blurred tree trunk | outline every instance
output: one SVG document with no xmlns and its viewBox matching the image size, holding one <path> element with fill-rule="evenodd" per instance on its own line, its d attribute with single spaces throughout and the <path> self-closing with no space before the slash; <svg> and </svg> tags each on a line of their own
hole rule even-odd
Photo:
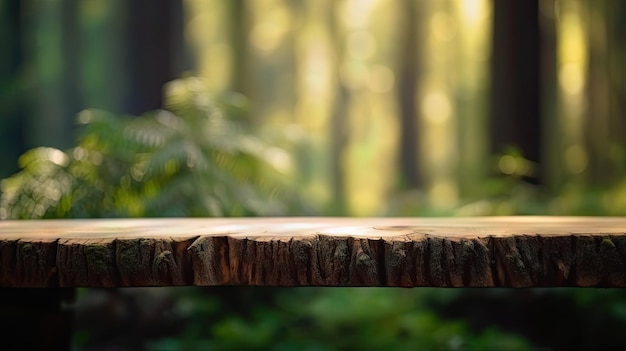
<svg viewBox="0 0 626 351">
<path fill-rule="evenodd" d="M 80 12 L 82 40 L 80 46 L 80 88 L 85 107 L 103 109 L 118 113 L 123 112 L 122 105 L 129 92 L 128 82 L 129 78 L 125 68 L 126 62 L 124 41 L 119 39 L 126 37 L 126 28 L 123 20 L 126 8 L 125 0 L 94 0 L 88 3 L 80 1 Z M 99 2 L 101 11 L 93 12 L 92 7 Z"/>
<path fill-rule="evenodd" d="M 248 49 L 249 20 L 247 14 L 247 9 L 248 5 L 245 0 L 232 0 L 228 2 L 227 9 L 229 18 L 229 22 L 230 43 L 232 47 L 231 84 L 231 90 L 250 96 L 248 80 L 250 73 L 248 58 L 249 54 Z"/>
<path fill-rule="evenodd" d="M 31 45 L 28 59 L 33 61 L 36 68 L 37 95 L 32 97 L 37 107 L 30 116 L 27 128 L 27 139 L 28 147 L 47 146 L 63 149 L 70 147 L 74 140 L 73 130 L 75 123 L 75 115 L 80 109 L 84 108 L 82 99 L 80 95 L 78 70 L 80 59 L 79 49 L 80 35 L 78 12 L 78 0 L 68 0 L 56 3 L 50 2 L 34 2 L 32 9 L 36 14 L 30 26 L 35 29 L 26 40 Z"/>
<path fill-rule="evenodd" d="M 583 130 L 586 149 L 588 153 L 588 166 L 586 170 L 587 180 L 592 184 L 606 184 L 610 177 L 610 167 L 607 163 L 609 155 L 608 149 L 610 144 L 608 119 L 609 115 L 608 106 L 609 90 L 607 72 L 607 37 L 605 12 L 606 2 L 601 1 L 588 3 L 582 2 L 585 7 L 584 13 L 588 14 L 586 21 L 587 26 L 586 31 L 589 38 L 588 63 L 586 71 L 587 75 L 586 79 L 587 113 Z"/>
<path fill-rule="evenodd" d="M 339 8 L 340 3 L 336 3 L 331 1 L 328 6 L 329 9 L 330 31 L 334 41 L 335 64 L 336 76 L 336 92 L 334 96 L 334 103 L 332 109 L 329 127 L 330 127 L 331 147 L 330 153 L 331 197 L 332 201 L 330 213 L 338 215 L 345 215 L 347 210 L 347 205 L 344 167 L 346 163 L 344 159 L 345 150 L 348 144 L 349 133 L 348 128 L 348 107 L 350 103 L 351 96 L 350 92 L 341 78 L 340 72 L 345 56 L 345 30 L 342 28 Z"/>
<path fill-rule="evenodd" d="M 416 107 L 415 100 L 417 96 L 417 79 L 420 67 L 420 55 L 418 45 L 419 41 L 417 33 L 418 28 L 417 5 L 414 0 L 405 0 L 399 7 L 400 13 L 400 31 L 401 43 L 398 58 L 398 83 L 397 98 L 400 114 L 400 144 L 399 153 L 401 185 L 408 188 L 416 188 L 420 186 L 420 180 L 418 163 L 419 147 L 418 138 L 419 118 Z"/>
<path fill-rule="evenodd" d="M 530 1 L 494 1 L 493 30 L 493 50 L 491 66 L 491 150 L 493 154 L 503 153 L 509 146 L 519 147 L 525 158 L 541 164 L 541 121 L 540 98 L 541 94 L 540 77 L 540 48 L 538 0 Z M 534 182 L 541 181 L 538 173 L 526 180 Z"/>
<path fill-rule="evenodd" d="M 626 133 L 626 119 L 623 112 L 626 111 L 626 68 L 624 64 L 626 61 L 626 47 L 623 43 L 626 33 L 626 3 L 622 1 L 613 1 L 608 3 L 606 13 L 607 19 L 610 24 L 608 31 L 608 45 L 610 57 L 608 64 L 608 68 L 610 71 L 610 78 L 611 97 L 609 114 L 611 139 L 613 143 L 610 150 L 610 154 L 613 162 L 614 174 L 619 177 L 624 175 L 626 171 Z"/>
<path fill-rule="evenodd" d="M 73 138 L 72 132 L 74 116 L 66 104 L 68 100 L 74 100 L 66 93 L 68 86 L 65 77 L 65 71 L 78 68 L 72 67 L 73 57 L 77 52 L 64 52 L 64 48 L 70 50 L 74 48 L 66 45 L 70 39 L 63 37 L 70 32 L 77 32 L 75 14 L 70 9 L 74 4 L 61 4 L 60 2 L 34 1 L 27 8 L 22 4 L 24 13 L 28 15 L 24 20 L 27 26 L 21 27 L 24 31 L 22 41 L 25 52 L 25 59 L 32 68 L 32 87 L 27 90 L 28 103 L 33 105 L 32 110 L 25 117 L 25 143 L 27 148 L 39 146 L 49 146 L 63 149 L 72 144 Z M 66 59 L 71 61 L 66 64 Z"/>
<path fill-rule="evenodd" d="M 186 25 L 188 22 L 187 12 L 188 14 L 188 7 L 185 3 L 185 0 L 173 0 L 170 9 L 170 32 L 171 48 L 173 51 L 169 54 L 171 55 L 173 75 L 172 79 L 180 78 L 183 75 L 194 70 L 197 64 L 195 54 L 193 50 L 188 43 L 186 36 Z"/>
<path fill-rule="evenodd" d="M 136 115 L 162 107 L 163 97 L 162 86 L 180 75 L 183 67 L 177 66 L 182 62 L 180 58 L 183 52 L 180 48 L 184 42 L 183 31 L 183 9 L 182 0 L 165 0 L 159 1 L 143 0 L 127 1 L 127 36 L 128 68 L 130 91 L 124 104 L 124 112 Z"/>
<path fill-rule="evenodd" d="M 549 191 L 554 194 L 558 193 L 563 183 L 564 176 L 563 147 L 562 126 L 560 125 L 557 105 L 558 97 L 557 66 L 557 59 L 556 0 L 543 0 L 540 4 L 540 14 L 539 19 L 541 43 L 540 51 L 541 101 L 542 128 L 544 132 L 541 139 L 543 163 L 541 176 Z"/>
<path fill-rule="evenodd" d="M 0 110 L 2 121 L 0 125 L 0 171 L 0 179 L 10 175 L 18 170 L 16 161 L 19 155 L 25 151 L 24 130 L 24 117 L 27 112 L 27 105 L 24 100 L 25 61 L 23 55 L 23 20 L 22 9 L 28 1 L 14 0 L 0 1 L 0 52 L 4 53 L 0 57 Z"/>
<path fill-rule="evenodd" d="M 63 149 L 73 144 L 73 137 L 71 134 L 75 124 L 75 120 L 74 116 L 81 110 L 88 107 L 84 105 L 85 100 L 81 94 L 79 69 L 81 60 L 82 60 L 80 46 L 82 32 L 79 23 L 79 0 L 66 0 L 61 2 L 60 22 L 61 28 L 61 54 L 63 58 L 60 81 L 62 87 L 63 101 L 63 111 L 66 116 L 63 120 L 63 130 L 68 131 L 65 133 L 66 140 L 63 141 L 62 145 Z"/>
<path fill-rule="evenodd" d="M 623 141 L 623 132 L 624 125 L 623 110 L 615 107 L 616 101 L 623 101 L 623 83 L 613 77 L 624 77 L 623 68 L 624 56 L 620 54 L 624 32 L 622 22 L 623 18 L 615 16 L 624 13 L 622 2 L 585 2 L 587 17 L 587 31 L 589 47 L 588 57 L 586 95 L 588 99 L 584 133 L 584 138 L 588 155 L 587 180 L 593 185 L 608 185 L 620 179 L 620 164 L 623 164 L 624 156 L 615 157 L 616 146 Z M 621 25 L 623 31 L 616 30 Z M 618 96 L 622 89 L 622 97 Z"/>
</svg>

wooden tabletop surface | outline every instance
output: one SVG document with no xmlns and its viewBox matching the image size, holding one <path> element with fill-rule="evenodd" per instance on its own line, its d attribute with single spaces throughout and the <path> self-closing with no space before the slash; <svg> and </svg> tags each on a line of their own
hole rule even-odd
<svg viewBox="0 0 626 351">
<path fill-rule="evenodd" d="M 258 218 L 189 218 L 48 220 L 0 221 L 0 287 L 102 287 L 200 285 L 335 286 L 465 287 L 626 286 L 626 217 L 519 217 L 429 218 L 330 218 L 308 217 Z"/>
</svg>

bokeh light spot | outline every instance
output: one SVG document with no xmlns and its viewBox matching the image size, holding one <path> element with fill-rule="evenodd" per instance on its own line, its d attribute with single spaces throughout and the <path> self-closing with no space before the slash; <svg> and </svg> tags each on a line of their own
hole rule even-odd
<svg viewBox="0 0 626 351">
<path fill-rule="evenodd" d="M 452 111 L 452 107 L 449 100 L 448 96 L 446 94 L 439 92 L 429 93 L 423 100 L 422 105 L 422 112 L 425 118 L 429 123 L 436 124 L 444 123 L 448 120 L 450 116 Z"/>
<path fill-rule="evenodd" d="M 356 59 L 367 59 L 371 57 L 376 51 L 376 47 L 377 45 L 376 40 L 372 34 L 368 31 L 364 30 L 355 30 L 350 33 L 347 40 L 347 48 L 349 56 L 350 56 Z"/>
<path fill-rule="evenodd" d="M 386 66 L 382 65 L 375 65 L 370 69 L 369 76 L 368 85 L 371 90 L 375 92 L 382 93 L 390 91 L 393 87 L 395 82 L 395 76 L 391 69 Z"/>
<path fill-rule="evenodd" d="M 581 93 L 584 85 L 584 76 L 583 69 L 579 64 L 570 63 L 562 66 L 559 70 L 559 74 L 558 79 L 562 90 L 569 94 L 574 95 Z"/>
<path fill-rule="evenodd" d="M 447 14 L 442 12 L 437 12 L 431 16 L 430 21 L 430 28 L 432 34 L 437 40 L 446 41 L 453 39 L 456 34 L 456 27 L 454 22 L 451 17 Z"/>
<path fill-rule="evenodd" d="M 514 156 L 510 155 L 504 155 L 499 159 L 498 166 L 498 167 L 503 174 L 510 175 L 514 174 L 516 170 L 517 166 L 516 158 Z"/>
<path fill-rule="evenodd" d="M 580 145 L 573 145 L 568 148 L 565 153 L 565 162 L 568 169 L 571 173 L 575 174 L 579 174 L 583 172 L 587 167 L 588 163 L 588 159 L 587 154 L 584 148 Z"/>
</svg>

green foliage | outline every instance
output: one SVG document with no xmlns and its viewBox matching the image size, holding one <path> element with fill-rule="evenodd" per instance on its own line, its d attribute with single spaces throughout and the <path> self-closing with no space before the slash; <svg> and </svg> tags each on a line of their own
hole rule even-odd
<svg viewBox="0 0 626 351">
<path fill-rule="evenodd" d="M 532 346 L 521 337 L 510 333 L 504 333 L 494 328 L 478 332 L 471 332 L 462 320 L 442 320 L 428 305 L 428 296 L 438 294 L 438 290 L 428 289 L 424 290 L 365 288 L 303 288 L 275 290 L 269 303 L 256 302 L 247 313 L 229 314 L 218 323 L 201 328 L 194 328 L 195 332 L 177 340 L 166 338 L 151 343 L 153 349 L 240 349 L 295 350 L 470 350 L 476 349 L 529 350 Z M 219 315 L 219 308 L 201 313 L 209 313 L 208 318 Z"/>
<path fill-rule="evenodd" d="M 391 198 L 385 212 L 389 216 L 491 216 L 514 215 L 567 215 L 590 216 L 626 216 L 626 177 L 609 184 L 597 185 L 588 185 L 579 180 L 566 182 L 557 190 L 551 190 L 547 186 L 526 181 L 525 177 L 537 176 L 537 165 L 523 156 L 517 149 L 513 148 L 505 153 L 494 158 L 492 175 L 475 185 L 481 195 L 477 198 L 465 198 L 455 207 L 435 208 L 429 205 L 425 195 L 418 191 L 405 192 Z"/>
<path fill-rule="evenodd" d="M 269 146 L 245 129 L 243 97 L 234 94 L 210 95 L 196 77 L 171 82 L 165 109 L 145 114 L 139 117 L 120 116 L 97 110 L 85 110 L 78 115 L 79 135 L 76 146 L 66 151 L 49 148 L 38 148 L 29 151 L 20 157 L 21 172 L 3 181 L 0 214 L 2 218 L 118 217 L 183 216 L 218 216 L 281 215 L 304 210 L 294 192 L 290 191 L 283 164 L 288 157 L 282 150 Z"/>
</svg>

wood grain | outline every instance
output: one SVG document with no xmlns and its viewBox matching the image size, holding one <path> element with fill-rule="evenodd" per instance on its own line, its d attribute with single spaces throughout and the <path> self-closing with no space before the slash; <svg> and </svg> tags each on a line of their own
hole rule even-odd
<svg viewBox="0 0 626 351">
<path fill-rule="evenodd" d="M 107 287 L 201 285 L 322 286 L 465 287 L 543 287 L 547 286 L 626 287 L 626 218 L 606 217 L 487 217 L 465 218 L 318 218 L 307 218 L 155 219 L 43 220 L 21 221 L 0 221 L 0 287 Z"/>
</svg>

